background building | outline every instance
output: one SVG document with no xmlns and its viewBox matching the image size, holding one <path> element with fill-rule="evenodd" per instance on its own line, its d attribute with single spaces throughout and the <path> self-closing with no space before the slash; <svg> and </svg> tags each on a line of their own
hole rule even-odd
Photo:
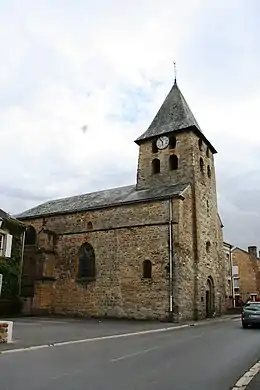
<svg viewBox="0 0 260 390">
<path fill-rule="evenodd" d="M 236 305 L 239 305 L 239 300 L 244 302 L 248 299 L 254 300 L 260 297 L 260 260 L 257 255 L 257 246 L 248 246 L 248 252 L 235 246 L 232 250 L 233 275 L 234 285 L 234 296 Z"/>
</svg>

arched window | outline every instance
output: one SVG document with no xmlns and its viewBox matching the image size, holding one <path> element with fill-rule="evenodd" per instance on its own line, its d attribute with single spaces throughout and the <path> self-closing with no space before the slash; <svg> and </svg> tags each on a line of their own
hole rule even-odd
<svg viewBox="0 0 260 390">
<path fill-rule="evenodd" d="M 143 268 L 142 272 L 143 274 L 143 278 L 147 279 L 151 279 L 152 275 L 152 264 L 150 260 L 144 260 L 143 263 Z"/>
<path fill-rule="evenodd" d="M 160 171 L 160 160 L 158 159 L 154 159 L 152 162 L 152 173 L 155 174 L 159 173 Z"/>
<path fill-rule="evenodd" d="M 27 227 L 25 235 L 25 245 L 35 245 L 36 243 L 36 231 L 34 227 L 30 225 L 30 226 Z"/>
<path fill-rule="evenodd" d="M 172 150 L 173 149 L 176 147 L 176 141 L 177 143 L 176 138 L 175 136 L 171 136 L 169 140 L 169 146 Z"/>
<path fill-rule="evenodd" d="M 92 230 L 93 229 L 93 225 L 91 221 L 90 220 L 87 224 L 87 228 L 88 230 Z"/>
<path fill-rule="evenodd" d="M 158 152 L 158 148 L 156 144 L 156 140 L 155 139 L 152 143 L 152 153 L 157 153 Z"/>
<path fill-rule="evenodd" d="M 78 252 L 78 278 L 81 279 L 94 279 L 96 275 L 95 262 L 95 253 L 93 248 L 92 245 L 86 242 L 80 248 Z"/>
<path fill-rule="evenodd" d="M 210 157 L 209 148 L 207 146 L 206 153 L 207 157 Z"/>
<path fill-rule="evenodd" d="M 202 150 L 202 144 L 203 144 L 201 139 L 199 139 L 198 142 L 199 150 L 203 151 Z"/>
<path fill-rule="evenodd" d="M 204 172 L 204 162 L 202 158 L 202 156 L 199 161 L 200 165 L 200 170 L 203 174 Z"/>
<path fill-rule="evenodd" d="M 206 202 L 207 214 L 209 211 L 209 201 L 207 199 Z"/>
<path fill-rule="evenodd" d="M 210 179 L 211 177 L 211 172 L 209 164 L 207 167 L 207 175 Z"/>
<path fill-rule="evenodd" d="M 177 156 L 173 154 L 174 155 L 170 155 L 169 158 L 169 169 L 172 170 L 177 170 L 178 168 L 178 158 Z"/>
<path fill-rule="evenodd" d="M 207 254 L 210 250 L 210 246 L 211 247 L 210 241 L 207 241 L 206 244 L 206 248 Z"/>
</svg>

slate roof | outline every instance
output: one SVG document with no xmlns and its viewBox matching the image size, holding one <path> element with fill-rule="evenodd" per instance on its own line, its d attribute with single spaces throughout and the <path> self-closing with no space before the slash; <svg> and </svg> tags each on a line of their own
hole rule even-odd
<svg viewBox="0 0 260 390">
<path fill-rule="evenodd" d="M 163 186 L 159 188 L 144 190 L 136 190 L 136 185 L 125 186 L 91 193 L 65 198 L 49 201 L 15 216 L 20 220 L 56 214 L 65 214 L 79 211 L 92 210 L 115 206 L 119 206 L 124 204 L 128 204 L 172 197 L 180 196 L 183 191 L 187 188 L 189 184 L 178 184 L 170 186 Z"/>
<path fill-rule="evenodd" d="M 25 226 L 22 222 L 15 218 L 11 216 L 7 213 L 1 209 L 0 210 L 0 219 L 3 221 L 1 225 L 1 229 L 9 231 L 11 235 L 12 234 L 15 235 L 20 236 L 20 235 L 26 228 L 26 224 Z"/>
<path fill-rule="evenodd" d="M 178 86 L 176 80 L 175 80 L 174 84 L 155 117 L 152 122 L 148 128 L 135 142 L 139 145 L 141 141 L 160 135 L 169 133 L 173 131 L 180 131 L 189 128 L 195 129 L 210 148 L 214 154 L 216 151 L 204 135 L 199 125 L 187 103 Z"/>
<path fill-rule="evenodd" d="M 0 210 L 0 218 L 10 218 L 10 215 L 5 212 L 1 209 Z"/>
</svg>

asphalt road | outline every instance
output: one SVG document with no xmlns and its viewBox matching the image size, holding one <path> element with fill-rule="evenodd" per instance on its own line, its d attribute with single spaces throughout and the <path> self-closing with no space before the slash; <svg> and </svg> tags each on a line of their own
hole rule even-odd
<svg viewBox="0 0 260 390">
<path fill-rule="evenodd" d="M 203 325 L 165 332 L 112 339 L 94 341 L 29 351 L 12 353 L 0 356 L 0 390 L 126 390 L 229 390 L 244 372 L 260 358 L 260 329 L 242 329 L 239 321 L 232 321 Z"/>
</svg>

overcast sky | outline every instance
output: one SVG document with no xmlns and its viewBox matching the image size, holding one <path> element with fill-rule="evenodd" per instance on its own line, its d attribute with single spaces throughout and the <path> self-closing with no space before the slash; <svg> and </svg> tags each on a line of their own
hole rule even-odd
<svg viewBox="0 0 260 390">
<path fill-rule="evenodd" d="M 224 239 L 244 248 L 250 245 L 260 245 L 260 123 L 259 119 L 260 101 L 260 2 L 256 0 L 146 0 L 132 0 L 128 2 L 119 0 L 0 0 L 0 114 L 1 154 L 0 207 L 11 213 L 17 213 L 50 199 L 84 193 L 111 187 L 135 183 L 138 148 L 133 141 L 146 130 L 173 83 L 173 61 L 177 62 L 179 86 L 204 133 L 218 151 L 216 158 L 219 209 L 224 225 Z"/>
</svg>

